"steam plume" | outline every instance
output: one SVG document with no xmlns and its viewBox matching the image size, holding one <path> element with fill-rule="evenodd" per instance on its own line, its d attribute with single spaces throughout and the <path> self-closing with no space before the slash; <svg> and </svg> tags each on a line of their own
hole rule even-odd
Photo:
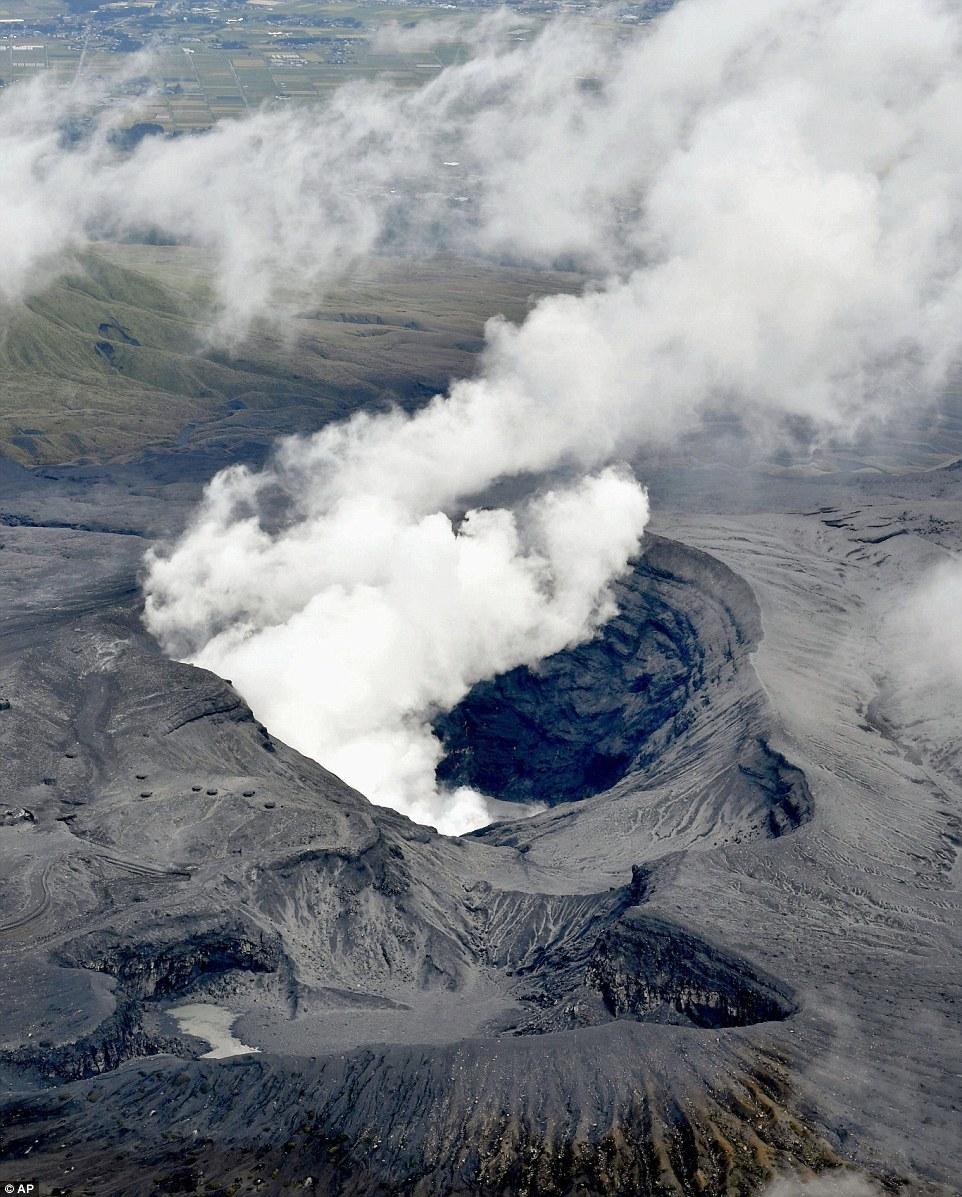
<svg viewBox="0 0 962 1197">
<path fill-rule="evenodd" d="M 213 482 L 201 517 L 170 559 L 154 558 L 148 585 L 147 623 L 168 645 L 221 674 L 228 674 L 264 721 L 294 746 L 319 760 L 374 799 L 455 834 L 491 821 L 483 796 L 466 791 L 439 796 L 433 778 L 441 750 L 428 725 L 432 711 L 453 707 L 475 681 L 520 664 L 530 664 L 585 637 L 614 611 L 606 588 L 635 552 L 647 518 L 647 497 L 634 480 L 610 468 L 566 489 L 549 491 L 516 511 L 471 509 L 456 526 L 430 503 L 387 494 L 388 487 L 356 489 L 349 470 L 333 466 L 331 480 L 304 460 L 302 444 L 289 442 L 273 467 L 257 475 L 235 468 Z M 293 510 L 285 532 L 272 535 L 258 523 L 257 512 L 266 487 L 282 494 Z M 393 453 L 379 468 L 410 471 L 420 463 Z"/>
<path fill-rule="evenodd" d="M 954 557 L 948 558 L 929 568 L 912 584 L 907 596 L 904 592 L 898 593 L 899 605 L 883 622 L 883 634 L 889 651 L 888 660 L 892 681 L 898 690 L 925 690 L 925 708 L 934 714 L 946 700 L 954 713 L 962 696 L 962 561 Z"/>
<path fill-rule="evenodd" d="M 125 231 L 152 224 L 213 249 L 219 263 L 220 335 L 239 336 L 286 291 L 311 291 L 355 258 L 389 247 L 401 253 L 450 246 L 532 261 L 577 260 L 600 280 L 583 295 L 545 298 L 520 327 L 492 322 L 482 372 L 413 416 L 364 417 L 285 446 L 262 475 L 234 469 L 214 481 L 191 530 L 168 555 L 153 557 L 147 583 L 149 625 L 170 649 L 228 672 L 277 731 L 408 810 L 439 809 L 431 787 L 430 711 L 455 700 L 473 680 L 589 635 L 608 611 L 607 586 L 637 548 L 647 513 L 642 488 L 609 465 L 695 427 L 708 410 L 732 410 L 758 430 L 789 416 L 819 430 L 846 431 L 936 392 L 955 357 L 962 320 L 962 171 L 960 14 L 932 0 L 745 0 L 687 0 L 650 30 L 621 40 L 599 25 L 560 20 L 522 46 L 505 39 L 497 21 L 472 58 L 405 96 L 382 86 L 349 86 L 322 115 L 265 111 L 192 139 L 144 142 L 132 156 L 118 156 L 105 136 L 109 107 L 82 144 L 66 150 L 49 132 L 56 99 L 0 99 L 0 143 L 16 166 L 17 202 L 2 188 L 0 250 L 18 240 L 2 290 L 12 300 L 29 288 L 34 268 L 94 230 Z M 460 512 L 499 479 L 562 468 L 582 479 L 513 511 Z M 456 185 L 446 184 L 441 162 L 460 162 Z"/>
<path fill-rule="evenodd" d="M 802 1179 L 784 1177 L 773 1182 L 764 1192 L 764 1197 L 882 1197 L 882 1188 L 865 1177 L 842 1169 L 837 1169 L 814 1178 Z"/>
<path fill-rule="evenodd" d="M 687 0 L 648 31 L 621 40 L 605 24 L 561 19 L 523 45 L 504 38 L 509 22 L 494 20 L 470 61 L 444 70 L 415 92 L 398 94 L 385 85 L 349 85 L 318 113 L 266 109 L 197 137 L 145 140 L 131 156 L 117 152 L 107 134 L 117 118 L 113 101 L 35 86 L 6 88 L 0 99 L 0 148 L 5 168 L 0 198 L 0 287 L 9 300 L 31 287 L 35 267 L 94 233 L 125 233 L 151 227 L 211 249 L 217 258 L 222 334 L 238 336 L 286 292 L 316 288 L 352 261 L 386 246 L 403 251 L 448 246 L 544 262 L 567 258 L 622 280 L 597 318 L 623 308 L 639 350 L 622 343 L 621 363 L 688 380 L 686 407 L 745 391 L 764 402 L 848 421 L 882 384 L 885 398 L 919 376 L 937 377 L 958 325 L 962 142 L 954 117 L 962 97 L 959 14 L 932 0 L 747 1 L 735 10 L 723 0 Z M 64 142 L 58 122 L 80 105 L 94 111 L 92 128 L 80 141 Z M 444 171 L 444 160 L 461 163 L 456 177 Z"/>
</svg>

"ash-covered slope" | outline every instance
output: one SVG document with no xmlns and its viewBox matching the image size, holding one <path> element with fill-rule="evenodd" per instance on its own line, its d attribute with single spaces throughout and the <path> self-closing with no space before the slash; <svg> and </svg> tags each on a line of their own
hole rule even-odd
<svg viewBox="0 0 962 1197">
<path fill-rule="evenodd" d="M 760 685 L 750 657 L 759 650 L 760 612 L 746 582 L 704 552 L 655 538 L 620 599 L 641 621 L 623 620 L 595 644 L 552 660 L 546 683 L 509 692 L 537 720 L 569 706 L 563 745 L 579 748 L 576 696 L 590 721 L 604 716 L 630 749 L 627 768 L 609 789 L 526 820 L 453 841 L 377 807 L 270 736 L 227 682 L 162 658 L 140 629 L 134 585 L 141 538 L 75 528 L 5 527 L 3 558 L 28 564 L 36 606 L 25 600 L 17 569 L 4 572 L 0 738 L 5 763 L 0 854 L 10 884 L 1 895 L 3 1167 L 18 1167 L 28 1151 L 32 1176 L 76 1193 L 285 1192 L 296 1186 L 333 1194 L 752 1194 L 779 1170 L 807 1173 L 844 1163 L 947 1180 L 953 1148 L 939 1129 L 951 1112 L 948 1090 L 933 1090 L 924 1156 L 893 1139 L 894 1118 L 864 1096 L 866 1051 L 839 1036 L 840 1016 L 885 1033 L 903 1055 L 913 1042 L 885 1002 L 894 984 L 912 1001 L 930 991 L 945 963 L 899 951 L 903 936 L 925 931 L 933 948 L 953 908 L 941 889 L 919 901 L 907 885 L 897 911 L 883 895 L 891 839 L 840 856 L 836 811 L 826 816 L 805 776 L 825 771 L 823 750 L 806 762 L 772 708 L 781 674 Z M 237 1016 L 236 1034 L 262 1054 L 215 1061 L 169 1012 L 186 1002 L 215 1004 Z M 845 605 L 840 589 L 793 635 L 820 638 Z M 633 677 L 669 697 L 670 715 L 648 728 Z M 125 506 L 129 523 L 154 519 L 149 494 Z M 64 479 L 46 483 L 52 510 L 64 510 Z M 884 992 L 868 971 L 884 947 Z M 888 763 L 890 794 L 898 795 L 904 769 Z M 763 585 L 761 616 L 769 627 L 773 601 Z M 815 553 L 808 578 L 826 581 Z M 697 520 L 685 536 L 706 543 Z M 30 498 L 36 523 L 47 499 Z"/>
</svg>

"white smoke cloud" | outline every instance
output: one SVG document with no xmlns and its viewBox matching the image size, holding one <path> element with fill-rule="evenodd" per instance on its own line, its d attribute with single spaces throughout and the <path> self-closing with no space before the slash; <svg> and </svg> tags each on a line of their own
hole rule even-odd
<svg viewBox="0 0 962 1197">
<path fill-rule="evenodd" d="M 322 473 L 305 468 L 300 445 L 289 442 L 274 467 L 257 475 L 240 468 L 218 477 L 211 486 L 203 516 L 171 558 L 154 557 L 148 584 L 147 619 L 152 630 L 174 648 L 193 652 L 193 662 L 230 676 L 261 718 L 290 744 L 323 763 L 375 800 L 456 834 L 491 821 L 484 798 L 467 790 L 439 796 L 433 776 L 442 751 L 430 728 L 430 715 L 458 703 L 475 681 L 521 664 L 529 664 L 582 639 L 614 612 L 607 586 L 635 554 L 648 514 L 646 495 L 632 478 L 610 469 L 565 489 L 551 490 L 515 511 L 474 509 L 457 525 L 431 505 L 397 498 L 383 488 L 357 489 L 349 471 L 336 472 L 325 487 Z M 295 522 L 278 535 L 266 532 L 253 513 L 266 486 L 282 491 L 296 510 Z"/>
<path fill-rule="evenodd" d="M 652 361 L 652 335 L 628 361 L 646 369 L 677 345 L 701 398 L 707 381 L 722 398 L 747 383 L 759 396 L 840 418 L 871 398 L 878 383 L 901 392 L 924 362 L 926 380 L 937 375 L 958 324 L 962 137 L 954 117 L 962 98 L 959 14 L 933 0 L 778 0 L 730 5 L 721 0 L 690 0 L 627 39 L 588 19 L 560 19 L 523 45 L 503 38 L 507 18 L 495 18 L 468 62 L 448 68 L 411 93 L 375 83 L 345 86 L 322 110 L 263 110 L 195 137 L 145 140 L 131 156 L 118 155 L 102 132 L 116 117 L 105 101 L 89 138 L 65 149 L 53 133 L 57 110 L 78 105 L 76 97 L 47 87 L 7 88 L 1 97 L 0 286 L 9 299 L 31 286 L 34 267 L 93 232 L 123 232 L 152 226 L 215 251 L 223 333 L 237 335 L 288 291 L 308 292 L 378 247 L 418 250 L 439 245 L 548 262 L 565 257 L 633 281 L 615 301 L 635 304 L 636 333 L 657 316 L 663 332 Z M 455 182 L 442 163 L 461 162 Z"/>
<path fill-rule="evenodd" d="M 34 118 L 16 97 L 0 97 L 0 150 L 15 164 L 0 190 L 0 261 L 12 249 L 0 286 L 11 300 L 31 285 L 34 268 L 94 230 L 126 231 L 150 224 L 212 249 L 218 262 L 219 334 L 238 336 L 285 293 L 310 293 L 360 255 L 442 246 L 544 262 L 575 258 L 600 280 L 583 295 L 545 298 L 521 326 L 492 322 L 482 372 L 413 416 L 363 417 L 285 446 L 264 474 L 230 471 L 213 483 L 192 528 L 167 556 L 153 558 L 148 578 L 148 621 L 166 645 L 231 675 L 274 730 L 409 810 L 439 807 L 428 778 L 436 749 L 426 729 L 431 709 L 454 701 L 473 680 L 591 634 L 604 614 L 606 587 L 635 549 L 647 512 L 640 487 L 604 467 L 694 428 L 708 410 L 734 410 L 756 431 L 788 415 L 818 430 L 842 431 L 934 395 L 957 354 L 962 318 L 962 17 L 936 0 L 687 0 L 650 28 L 623 39 L 598 22 L 559 19 L 525 45 L 495 35 L 414 93 L 358 84 L 341 90 L 321 113 L 263 111 L 195 138 L 147 141 L 126 158 L 113 151 L 102 129 L 67 151 L 49 133 L 55 98 Z M 562 468 L 596 476 L 517 512 L 475 512 L 457 529 L 449 518 L 500 479 Z M 439 164 L 461 163 L 454 185 Z"/>
<path fill-rule="evenodd" d="M 394 52 L 411 53 L 429 50 L 440 45 L 460 44 L 472 48 L 491 43 L 498 38 L 522 35 L 533 26 L 532 18 L 502 7 L 482 14 L 464 12 L 410 22 L 391 21 L 377 28 L 371 46 L 378 53 Z"/>
<path fill-rule="evenodd" d="M 897 606 L 884 619 L 882 630 L 891 684 L 903 695 L 908 690 L 937 691 L 925 695 L 925 708 L 934 715 L 943 701 L 948 703 L 954 717 L 962 690 L 962 560 L 953 557 L 934 565 L 897 596 Z"/>
<path fill-rule="evenodd" d="M 838 1169 L 810 1178 L 784 1177 L 778 1179 L 765 1189 L 763 1197 L 882 1197 L 883 1191 L 879 1186 L 865 1177 L 843 1169 Z"/>
</svg>

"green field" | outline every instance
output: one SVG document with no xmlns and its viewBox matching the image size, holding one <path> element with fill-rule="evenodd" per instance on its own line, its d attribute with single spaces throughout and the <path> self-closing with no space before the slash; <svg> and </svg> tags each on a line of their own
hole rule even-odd
<svg viewBox="0 0 962 1197">
<path fill-rule="evenodd" d="M 115 0 L 92 11 L 74 11 L 60 0 L 0 0 L 0 80 L 8 83 L 43 72 L 52 72 L 67 86 L 82 75 L 111 76 L 126 59 L 128 51 L 144 44 L 157 53 L 151 81 L 156 89 L 145 101 L 138 118 L 160 124 L 170 131 L 192 131 L 265 104 L 314 102 L 348 80 L 378 77 L 404 88 L 417 86 L 444 65 L 465 55 L 464 47 L 455 43 L 409 53 L 374 52 L 373 37 L 385 23 L 463 18 L 464 10 L 417 5 L 310 4 L 300 0 L 249 0 L 245 3 L 184 5 L 173 0 Z M 71 0 L 82 6 L 96 0 Z"/>
<path fill-rule="evenodd" d="M 205 348 L 204 335 L 210 325 L 209 262 L 200 252 L 180 247 L 97 244 L 58 281 L 7 317 L 0 330 L 0 453 L 24 464 L 45 464 L 82 459 L 109 460 L 135 456 L 149 446 L 175 443 L 184 447 L 270 441 L 279 432 L 307 431 L 363 407 L 378 408 L 397 402 L 409 407 L 473 370 L 486 319 L 497 312 L 521 319 L 536 295 L 581 286 L 580 276 L 506 269 L 444 258 L 421 263 L 377 261 L 283 324 L 258 330 L 230 353 Z"/>
</svg>

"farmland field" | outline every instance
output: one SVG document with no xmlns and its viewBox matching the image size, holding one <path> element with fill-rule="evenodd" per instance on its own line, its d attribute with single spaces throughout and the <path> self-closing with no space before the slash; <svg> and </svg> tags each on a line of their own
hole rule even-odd
<svg viewBox="0 0 962 1197">
<path fill-rule="evenodd" d="M 251 0 L 247 3 L 183 3 L 178 0 L 123 1 L 99 5 L 93 0 L 0 0 L 0 81 L 4 84 L 52 71 L 66 87 L 85 77 L 109 76 L 129 64 L 131 52 L 148 47 L 152 53 L 142 85 L 145 100 L 137 117 L 172 132 L 197 130 L 265 104 L 303 103 L 322 98 L 348 80 L 379 77 L 403 88 L 417 86 L 444 65 L 463 56 L 465 47 L 452 40 L 432 49 L 396 51 L 374 41 L 379 30 L 393 23 L 413 24 L 428 18 L 434 21 L 463 20 L 465 11 L 479 15 L 484 9 L 457 10 L 456 5 L 310 4 L 300 0 Z M 530 18 L 519 19 L 517 38 L 530 36 Z"/>
</svg>

